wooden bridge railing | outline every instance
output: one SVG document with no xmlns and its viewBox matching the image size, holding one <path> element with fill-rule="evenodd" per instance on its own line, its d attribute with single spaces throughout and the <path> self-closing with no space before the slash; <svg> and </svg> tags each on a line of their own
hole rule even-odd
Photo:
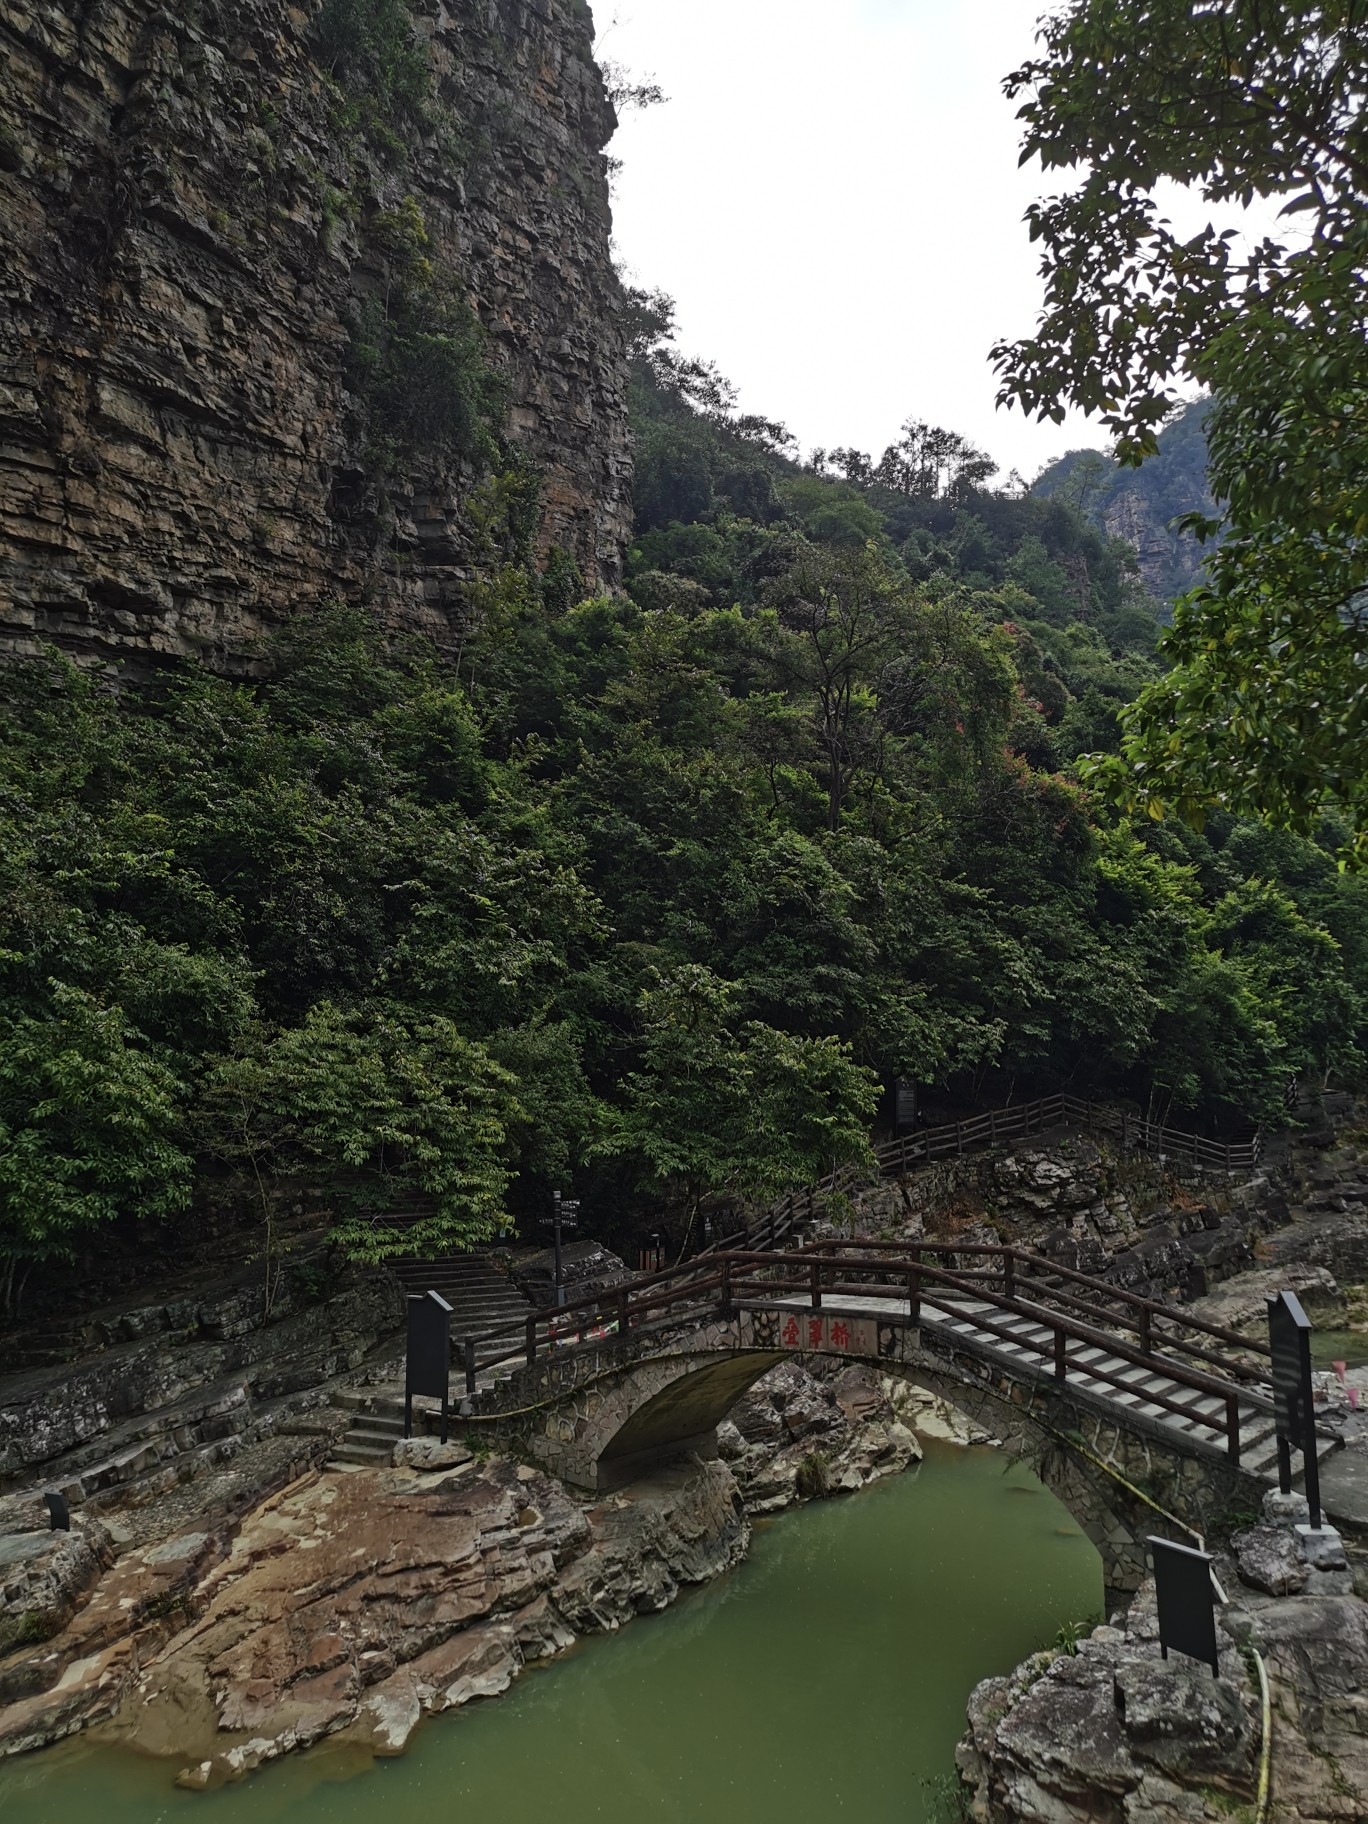
<svg viewBox="0 0 1368 1824">
<path fill-rule="evenodd" d="M 959 1302 L 973 1300 L 974 1328 L 1038 1359 L 1034 1365 L 1058 1383 L 1079 1372 L 1214 1433 L 1234 1463 L 1240 1456 L 1241 1403 L 1270 1408 L 1267 1345 L 1019 1249 L 1002 1245 L 825 1241 L 787 1252 L 728 1249 L 660 1273 L 633 1279 L 608 1291 L 530 1314 L 518 1333 L 507 1329 L 464 1339 L 467 1394 L 476 1396 L 478 1371 L 517 1361 L 532 1366 L 543 1351 L 628 1348 L 634 1332 L 664 1332 L 719 1312 L 791 1307 L 795 1295 L 815 1312 L 831 1297 L 875 1298 L 902 1306 L 900 1315 L 879 1313 L 880 1322 L 920 1323 L 923 1302 L 952 1313 Z M 1150 1384 L 1138 1389 L 1124 1371 L 1137 1365 L 1152 1370 L 1193 1398 L 1180 1398 Z M 1044 1332 L 1043 1340 L 1001 1322 L 1003 1316 L 1027 1319 Z M 1100 1350 L 1124 1366 L 1078 1359 L 1083 1350 Z M 956 1331 L 956 1346 L 974 1347 Z"/>
</svg>

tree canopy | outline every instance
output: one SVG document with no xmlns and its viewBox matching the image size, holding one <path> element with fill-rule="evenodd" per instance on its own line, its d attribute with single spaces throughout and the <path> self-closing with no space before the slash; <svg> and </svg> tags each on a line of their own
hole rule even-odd
<svg viewBox="0 0 1368 1824">
<path fill-rule="evenodd" d="M 545 1209 L 551 1188 L 575 1189 L 594 1233 L 626 1248 L 657 1227 L 681 1247 L 712 1211 L 765 1201 L 861 1159 L 889 1078 L 912 1078 L 946 1111 L 1069 1085 L 1218 1126 L 1278 1109 L 1290 1075 L 1359 1077 L 1368 1031 L 1368 883 L 1336 871 L 1334 821 L 1304 838 L 1218 812 L 1203 832 L 1115 814 L 1079 781 L 1079 756 L 1118 749 L 1125 706 L 1160 677 L 1157 613 L 1127 552 L 1064 499 L 998 490 L 953 459 L 911 486 L 858 450 L 797 463 L 777 426 L 742 413 L 723 377 L 670 347 L 668 303 L 647 301 L 632 382 L 640 509 L 622 593 L 585 598 L 569 560 L 504 567 L 480 592 L 460 668 L 343 607 L 295 621 L 262 650 L 249 683 L 178 667 L 116 691 L 54 654 L 0 672 L 0 1018 L 14 1039 L 0 1065 L 0 1254 L 20 1266 L 151 1244 L 164 1222 L 192 1235 L 227 1203 L 260 1229 L 268 1265 L 283 1212 L 322 1206 L 335 1244 L 353 1258 L 472 1245 Z M 420 1235 L 397 1236 L 375 1219 L 397 1206 L 422 1214 Z M 927 447 L 951 458 L 969 447 L 946 432 Z"/>
</svg>

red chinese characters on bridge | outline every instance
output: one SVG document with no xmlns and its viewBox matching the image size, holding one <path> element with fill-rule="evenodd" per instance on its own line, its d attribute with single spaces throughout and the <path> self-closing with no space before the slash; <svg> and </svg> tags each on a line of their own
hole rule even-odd
<svg viewBox="0 0 1368 1824">
<path fill-rule="evenodd" d="M 850 1350 L 855 1342 L 851 1324 L 843 1317 L 825 1317 L 818 1314 L 805 1315 L 787 1314 L 780 1325 L 780 1341 L 784 1347 L 809 1351 L 825 1349 L 838 1350 Z"/>
</svg>

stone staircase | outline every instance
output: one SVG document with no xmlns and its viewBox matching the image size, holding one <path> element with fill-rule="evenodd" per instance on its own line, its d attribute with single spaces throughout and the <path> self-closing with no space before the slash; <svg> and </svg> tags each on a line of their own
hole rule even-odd
<svg viewBox="0 0 1368 1824">
<path fill-rule="evenodd" d="M 388 1263 L 406 1295 L 419 1295 L 434 1289 L 452 1306 L 451 1331 L 454 1352 L 459 1356 L 466 1336 L 484 1336 L 507 1329 L 513 1335 L 521 1330 L 534 1307 L 508 1276 L 485 1255 L 471 1253 L 430 1260 L 403 1256 Z"/>
<path fill-rule="evenodd" d="M 359 1390 L 349 1390 L 336 1395 L 333 1404 L 351 1415 L 351 1423 L 345 1435 L 335 1447 L 328 1463 L 329 1468 L 345 1467 L 387 1468 L 392 1460 L 394 1446 L 403 1436 L 403 1404 L 401 1400 L 368 1394 Z"/>
</svg>

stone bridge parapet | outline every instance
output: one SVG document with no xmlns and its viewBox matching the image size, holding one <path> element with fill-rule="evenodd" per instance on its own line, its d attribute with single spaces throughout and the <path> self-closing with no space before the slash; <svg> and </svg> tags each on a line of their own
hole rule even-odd
<svg viewBox="0 0 1368 1824">
<path fill-rule="evenodd" d="M 1179 1447 L 1173 1433 L 1135 1413 L 1119 1424 L 1116 1406 L 1074 1387 L 989 1360 L 957 1344 L 938 1324 L 915 1325 L 905 1316 L 773 1308 L 709 1313 L 690 1322 L 637 1331 L 550 1353 L 479 1397 L 471 1417 L 515 1441 L 537 1463 L 573 1485 L 606 1492 L 677 1456 L 717 1454 L 716 1426 L 756 1380 L 786 1356 L 828 1354 L 868 1363 L 941 1396 L 1029 1464 L 1064 1504 L 1101 1553 L 1110 1604 L 1137 1588 L 1146 1574 L 1145 1537 L 1156 1532 L 1186 1542 L 1220 1533 L 1259 1508 L 1265 1484 L 1206 1445 Z"/>
</svg>

